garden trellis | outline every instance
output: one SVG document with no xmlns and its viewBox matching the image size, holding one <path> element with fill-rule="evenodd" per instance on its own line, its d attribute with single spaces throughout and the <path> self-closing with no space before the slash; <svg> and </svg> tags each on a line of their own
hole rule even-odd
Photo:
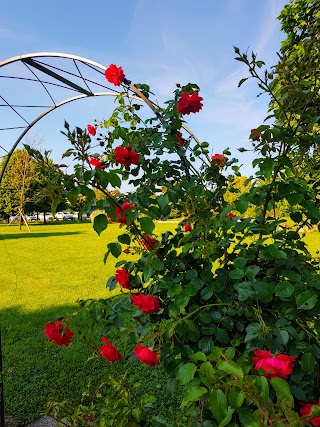
<svg viewBox="0 0 320 427">
<path fill-rule="evenodd" d="M 0 62 L 0 157 L 6 157 L 0 172 L 0 183 L 10 158 L 20 142 L 26 136 L 30 129 L 44 117 L 58 108 L 74 101 L 89 97 L 100 96 L 116 97 L 120 93 L 113 88 L 104 84 L 106 81 L 103 75 L 107 67 L 89 59 L 67 53 L 47 52 L 39 52 L 12 57 Z M 139 101 L 144 102 L 154 111 L 155 105 L 142 94 L 135 86 L 130 83 L 129 88 L 129 96 Z M 191 131 L 183 124 L 184 129 L 197 140 Z M 38 103 L 34 102 L 38 96 L 43 102 Z M 2 114 L 5 109 L 6 114 Z"/>
</svg>

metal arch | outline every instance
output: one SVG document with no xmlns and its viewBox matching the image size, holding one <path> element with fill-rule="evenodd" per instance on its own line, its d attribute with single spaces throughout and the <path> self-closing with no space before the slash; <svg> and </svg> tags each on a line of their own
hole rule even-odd
<svg viewBox="0 0 320 427">
<path fill-rule="evenodd" d="M 37 57 L 54 57 L 77 60 L 86 64 L 89 64 L 98 68 L 101 68 L 104 72 L 107 68 L 107 67 L 103 65 L 96 62 L 90 60 L 86 58 L 70 54 L 54 52 L 37 52 L 35 53 L 25 54 L 13 57 L 8 59 L 1 62 L 0 63 L 0 67 L 17 61 L 21 61 L 25 59 Z"/>
<path fill-rule="evenodd" d="M 20 61 L 26 65 L 34 68 L 46 74 L 78 92 L 82 94 L 64 100 L 57 103 L 52 99 L 51 95 L 37 75 L 35 75 L 38 80 L 47 91 L 53 103 L 53 105 L 45 110 L 26 126 L 13 145 L 11 149 L 6 155 L 6 159 L 2 167 L 0 174 L 0 183 L 1 183 L 5 170 L 12 155 L 18 145 L 22 139 L 33 126 L 41 119 L 52 111 L 66 104 L 76 100 L 91 96 L 116 96 L 120 93 L 118 91 L 108 92 L 101 92 L 95 93 L 76 84 L 65 78 L 54 71 L 35 61 L 34 58 L 57 58 L 73 60 L 80 75 L 76 77 L 82 78 L 83 82 L 87 85 L 86 81 L 83 77 L 77 66 L 75 61 L 78 61 L 93 68 L 96 67 L 103 74 L 107 67 L 103 65 L 86 58 L 75 55 L 56 52 L 37 52 L 35 53 L 25 54 L 13 57 L 0 62 L 0 68 L 13 63 Z M 12 110 L 22 118 L 24 119 L 15 109 L 15 108 L 4 100 Z M 131 97 L 141 101 L 141 99 L 135 96 Z"/>
<path fill-rule="evenodd" d="M 107 67 L 94 61 L 76 55 L 54 52 L 37 52 L 35 53 L 25 54 L 13 57 L 0 62 L 0 68 L 18 61 L 22 62 L 37 79 L 32 81 L 38 81 L 47 92 L 54 105 L 45 110 L 26 126 L 6 156 L 6 159 L 0 172 L 0 183 L 1 183 L 5 170 L 12 155 L 18 144 L 31 128 L 41 119 L 52 111 L 66 104 L 79 99 L 94 96 L 116 96 L 120 94 L 119 92 L 94 81 L 84 78 L 75 61 L 81 62 L 99 73 L 103 74 Z M 31 67 L 48 75 L 54 79 L 66 85 L 62 87 L 76 91 L 81 93 L 81 95 L 75 96 L 56 103 L 53 99 L 48 89 L 44 84 L 49 84 L 55 86 L 60 86 L 62 85 L 50 82 L 42 81 L 34 71 L 29 67 Z M 51 65 L 36 61 L 32 58 L 54 58 L 69 59 L 73 61 L 78 71 L 79 75 L 74 74 Z M 147 104 L 156 115 L 160 118 L 158 111 L 159 107 L 143 95 L 131 82 L 127 82 L 130 90 L 136 95 L 126 95 L 132 98 Z M 52 68 L 81 79 L 86 84 L 86 89 L 69 80 L 63 76 L 52 70 Z M 111 92 L 92 92 L 88 86 L 87 81 L 106 88 Z M 182 124 L 182 128 L 201 146 L 200 142 L 193 133 L 186 125 Z M 1 97 L 16 114 L 26 121 L 15 109 L 14 107 Z M 22 78 L 22 80 L 31 80 L 33 79 Z M 3 76 L 1 77 L 14 78 L 10 76 Z M 19 125 L 13 129 L 21 128 Z"/>
<path fill-rule="evenodd" d="M 5 170 L 12 155 L 18 145 L 22 139 L 33 126 L 40 120 L 45 116 L 54 110 L 68 103 L 84 98 L 89 97 L 85 94 L 81 94 L 83 95 L 76 96 L 65 100 L 61 102 L 54 105 L 43 112 L 35 119 L 28 125 L 15 142 L 11 149 L 6 156 L 6 159 L 3 165 L 2 169 L 0 173 L 0 183 L 1 183 Z M 90 96 L 116 96 L 120 93 L 108 92 L 102 92 L 98 93 L 94 93 Z M 128 96 L 132 99 L 135 99 L 141 101 L 139 97 L 131 95 Z"/>
</svg>

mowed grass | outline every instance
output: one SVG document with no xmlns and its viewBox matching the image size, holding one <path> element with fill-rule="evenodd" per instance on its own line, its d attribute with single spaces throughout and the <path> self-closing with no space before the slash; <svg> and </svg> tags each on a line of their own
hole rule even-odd
<svg viewBox="0 0 320 427">
<path fill-rule="evenodd" d="M 96 359 L 87 362 L 93 351 L 84 344 L 76 333 L 72 344 L 69 348 L 55 346 L 44 337 L 43 329 L 46 322 L 55 320 L 58 316 L 72 314 L 78 307 L 76 301 L 80 299 L 97 298 L 107 298 L 117 292 L 110 293 L 105 286 L 107 279 L 114 274 L 115 259 L 110 256 L 105 266 L 103 258 L 108 243 L 116 240 L 119 233 L 119 224 L 113 224 L 99 237 L 93 229 L 91 223 L 61 222 L 62 223 L 31 224 L 31 234 L 24 227 L 20 232 L 16 223 L 9 226 L 0 224 L 0 326 L 2 331 L 5 396 L 5 414 L 16 416 L 24 423 L 28 423 L 38 418 L 43 410 L 48 399 L 58 401 L 67 398 L 75 403 L 79 401 L 89 379 L 93 378 L 94 384 L 100 384 L 108 374 L 121 375 L 127 368 L 132 371 L 131 376 L 137 381 L 148 378 L 142 385 L 140 393 L 155 392 L 165 411 L 169 397 L 164 392 L 166 379 L 161 368 L 152 369 L 138 362 L 132 367 L 129 363 L 113 364 Z M 80 325 L 89 331 L 96 346 L 101 345 L 101 332 L 100 327 L 91 332 L 87 324 Z M 174 228 L 175 224 L 159 224 L 156 231 L 160 233 Z"/>
<path fill-rule="evenodd" d="M 164 413 L 170 404 L 175 404 L 175 399 L 165 392 L 166 379 L 161 367 L 151 368 L 138 362 L 133 366 L 127 363 L 113 364 L 97 359 L 87 361 L 93 351 L 81 342 L 81 337 L 76 333 L 71 347 L 56 347 L 44 337 L 43 329 L 46 322 L 55 320 L 57 316 L 72 314 L 77 307 L 76 300 L 91 298 L 107 298 L 113 295 L 104 287 L 107 280 L 114 272 L 115 259 L 110 256 L 106 264 L 103 263 L 103 257 L 108 243 L 116 240 L 119 233 L 119 224 L 113 224 L 99 237 L 94 231 L 91 223 L 61 222 L 62 223 L 31 224 L 31 234 L 24 227 L 20 232 L 16 223 L 9 226 L 0 224 L 0 322 L 3 344 L 5 396 L 6 414 L 19 417 L 25 424 L 39 418 L 48 399 L 58 401 L 66 398 L 77 403 L 90 378 L 98 385 L 109 374 L 119 376 L 129 368 L 134 381 L 141 381 L 141 394 L 146 392 L 155 393 L 157 397 L 157 410 Z M 305 240 L 314 257 L 319 249 L 319 233 L 306 233 Z M 89 324 L 81 324 L 91 335 L 95 346 L 100 345 L 101 330 L 97 328 L 91 331 Z M 157 224 L 156 234 L 175 229 L 176 224 L 168 222 Z M 125 259 L 132 259 L 129 254 Z"/>
</svg>

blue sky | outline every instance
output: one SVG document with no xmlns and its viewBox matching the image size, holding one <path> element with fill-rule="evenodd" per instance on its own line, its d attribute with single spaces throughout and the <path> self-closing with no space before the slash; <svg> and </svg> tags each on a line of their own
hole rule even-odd
<svg viewBox="0 0 320 427">
<path fill-rule="evenodd" d="M 148 83 L 160 103 L 164 102 L 174 90 L 176 83 L 197 83 L 200 87 L 204 106 L 202 112 L 187 118 L 187 125 L 193 130 L 200 140 L 209 142 L 212 154 L 219 153 L 227 146 L 245 166 L 243 173 L 251 173 L 252 153 L 239 154 L 237 148 L 250 145 L 248 138 L 251 129 L 260 125 L 267 113 L 268 97 L 256 97 L 259 91 L 254 81 L 237 89 L 238 80 L 246 76 L 246 69 L 234 59 L 233 45 L 239 46 L 240 51 L 253 50 L 270 66 L 277 62 L 276 53 L 283 38 L 277 17 L 288 0 L 164 0 L 160 1 L 144 0 L 101 1 L 87 2 L 74 0 L 49 2 L 15 0 L 15 2 L 2 2 L 0 19 L 0 61 L 21 54 L 44 51 L 63 52 L 82 56 L 107 66 L 112 63 L 122 66 L 127 77 L 134 82 Z M 42 149 L 52 149 L 55 162 L 67 146 L 67 141 L 60 133 L 65 118 L 71 125 L 84 127 L 95 118 L 106 119 L 112 110 L 113 102 L 109 97 L 82 100 L 60 108 L 39 122 L 29 133 L 29 139 L 42 139 Z M 36 101 L 48 102 L 35 85 L 0 79 L 0 94 L 11 103 Z M 8 150 L 17 137 L 18 131 L 0 132 L 0 145 Z M 5 108 L 0 108 L 0 128 L 16 123 L 16 117 Z M 28 120 L 41 112 L 28 110 Z M 22 72 L 15 66 L 9 69 L 12 74 Z M 0 71 L 2 75 L 4 67 Z"/>
</svg>

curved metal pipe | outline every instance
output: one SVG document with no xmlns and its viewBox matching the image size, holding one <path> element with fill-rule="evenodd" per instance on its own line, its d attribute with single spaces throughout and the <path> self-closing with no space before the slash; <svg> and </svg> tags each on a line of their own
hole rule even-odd
<svg viewBox="0 0 320 427">
<path fill-rule="evenodd" d="M 0 183 L 1 183 L 5 170 L 10 159 L 17 146 L 30 129 L 40 120 L 45 116 L 54 110 L 70 102 L 80 99 L 84 98 L 88 98 L 88 95 L 83 94 L 65 100 L 49 108 L 43 112 L 26 127 L 15 142 L 11 149 L 8 153 L 5 160 L 0 173 Z M 114 97 L 120 94 L 119 93 L 111 92 L 99 92 L 92 95 L 93 96 L 112 96 Z M 129 95 L 130 98 L 135 100 L 142 101 L 139 97 L 135 96 Z"/>
</svg>

